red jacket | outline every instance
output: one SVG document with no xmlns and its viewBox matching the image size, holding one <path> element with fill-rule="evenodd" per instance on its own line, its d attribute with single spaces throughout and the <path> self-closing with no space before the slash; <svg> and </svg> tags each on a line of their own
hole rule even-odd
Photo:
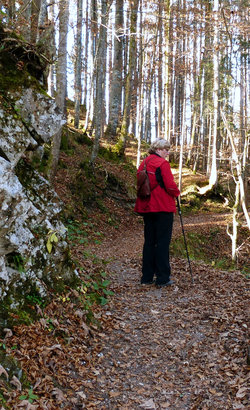
<svg viewBox="0 0 250 410">
<path fill-rule="evenodd" d="M 146 165 L 148 173 L 151 189 L 151 195 L 149 199 L 142 199 L 138 197 L 137 198 L 134 210 L 138 213 L 159 212 L 176 212 L 175 196 L 176 197 L 180 196 L 180 192 L 174 180 L 168 161 L 161 157 L 157 154 L 150 154 L 146 159 Z M 155 174 L 155 172 L 158 167 L 160 167 L 162 178 L 164 183 L 165 189 L 160 186 L 157 181 Z M 142 170 L 144 166 L 144 160 L 140 165 L 138 172 Z"/>
</svg>

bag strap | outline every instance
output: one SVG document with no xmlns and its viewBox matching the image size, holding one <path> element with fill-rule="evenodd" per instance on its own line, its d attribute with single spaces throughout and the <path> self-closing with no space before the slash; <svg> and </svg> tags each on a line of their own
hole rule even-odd
<svg viewBox="0 0 250 410">
<path fill-rule="evenodd" d="M 145 169 L 146 173 L 154 174 L 155 176 L 155 172 L 153 172 L 147 171 L 147 168 L 148 163 L 154 158 L 149 158 L 147 162 L 146 159 L 148 158 L 145 158 L 144 161 L 144 165 L 143 169 L 144 171 Z M 159 184 L 159 183 L 156 179 L 157 183 L 152 189 L 150 186 L 151 191 L 153 191 Z"/>
</svg>

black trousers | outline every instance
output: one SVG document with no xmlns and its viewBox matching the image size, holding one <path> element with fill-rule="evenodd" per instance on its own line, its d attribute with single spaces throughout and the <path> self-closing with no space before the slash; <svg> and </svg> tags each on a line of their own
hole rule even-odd
<svg viewBox="0 0 250 410">
<path fill-rule="evenodd" d="M 143 254 L 142 275 L 141 282 L 151 282 L 156 274 L 156 284 L 162 284 L 168 282 L 171 274 L 171 270 L 169 260 L 169 248 L 172 235 L 173 223 L 173 213 L 169 212 L 159 212 L 155 213 L 149 213 L 144 215 L 144 239 Z"/>
</svg>

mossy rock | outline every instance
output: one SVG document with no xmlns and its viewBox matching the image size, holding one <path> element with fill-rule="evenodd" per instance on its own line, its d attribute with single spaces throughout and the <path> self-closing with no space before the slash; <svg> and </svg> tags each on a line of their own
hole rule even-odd
<svg viewBox="0 0 250 410">
<path fill-rule="evenodd" d="M 44 73 L 46 69 L 47 62 L 39 53 L 39 47 L 33 46 L 30 44 L 26 44 L 24 40 L 13 32 L 5 31 L 4 25 L 0 23 L 0 40 L 2 45 L 0 52 L 0 65 L 4 67 L 4 69 L 0 71 L 0 87 L 2 91 L 8 91 L 12 89 L 16 91 L 19 87 L 25 87 L 29 88 L 33 85 L 36 88 L 45 92 L 45 80 Z M 43 83 L 43 87 L 41 86 L 41 82 Z"/>
</svg>

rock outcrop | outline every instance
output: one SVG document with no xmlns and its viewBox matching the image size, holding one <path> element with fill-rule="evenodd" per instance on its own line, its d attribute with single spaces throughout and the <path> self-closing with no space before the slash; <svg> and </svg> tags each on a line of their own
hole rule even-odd
<svg viewBox="0 0 250 410">
<path fill-rule="evenodd" d="M 6 326 L 6 319 L 12 311 L 12 316 L 32 298 L 46 298 L 51 291 L 56 291 L 67 282 L 73 280 L 77 274 L 70 263 L 68 246 L 66 240 L 66 230 L 61 221 L 62 204 L 49 183 L 39 171 L 39 167 L 43 158 L 45 145 L 49 143 L 53 136 L 65 122 L 64 116 L 59 110 L 53 99 L 49 97 L 43 89 L 41 83 L 26 69 L 25 52 L 20 53 L 21 45 L 17 46 L 20 54 L 16 54 L 17 47 L 12 49 L 9 43 L 3 41 L 3 46 L 0 52 L 0 326 Z M 5 32 L 0 30 L 2 39 Z M 36 65 L 38 60 L 36 55 Z"/>
</svg>

